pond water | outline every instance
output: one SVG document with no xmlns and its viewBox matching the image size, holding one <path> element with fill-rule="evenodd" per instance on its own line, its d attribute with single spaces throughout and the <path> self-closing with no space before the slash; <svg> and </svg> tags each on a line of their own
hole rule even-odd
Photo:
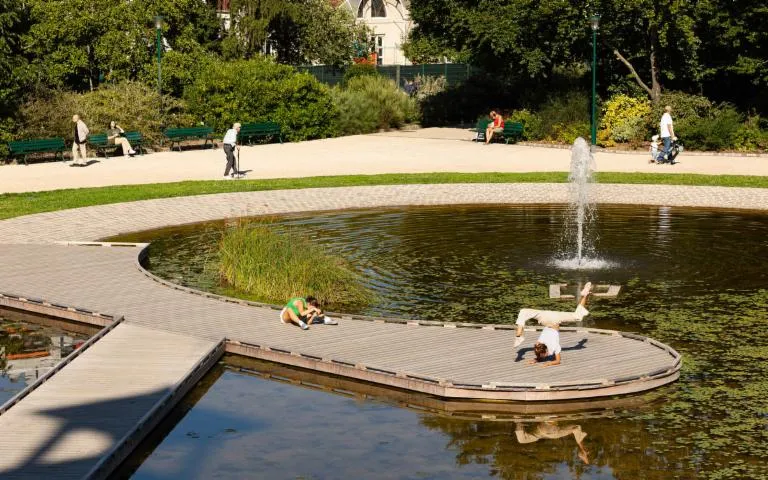
<svg viewBox="0 0 768 480">
<path fill-rule="evenodd" d="M 73 327 L 66 323 L 38 315 L 29 314 L 7 309 L 0 309 L 0 406 L 6 402 L 56 365 L 65 357 L 97 331 L 97 329 L 88 327 Z"/>
<path fill-rule="evenodd" d="M 333 212 L 271 219 L 278 228 L 296 228 L 331 252 L 347 258 L 379 296 L 372 305 L 338 305 L 337 309 L 352 313 L 457 321 L 512 323 L 519 307 L 570 309 L 572 304 L 548 298 L 549 283 L 567 283 L 572 290 L 587 280 L 623 286 L 617 299 L 594 299 L 585 325 L 639 332 L 671 345 L 685 356 L 680 382 L 640 398 L 642 404 L 658 395 L 663 399 L 647 408 L 631 407 L 601 419 L 586 418 L 576 423 L 588 434 L 582 442 L 590 460 L 587 466 L 573 434 L 564 439 L 519 444 L 514 424 L 450 418 L 402 410 L 383 401 L 364 401 L 347 411 L 332 394 L 305 391 L 226 370 L 199 402 L 207 408 L 227 410 L 232 416 L 214 427 L 259 430 L 251 424 L 261 417 L 270 419 L 269 435 L 249 434 L 229 457 L 248 457 L 244 467 L 274 478 L 307 478 L 376 477 L 366 466 L 381 464 L 390 478 L 428 478 L 498 476 L 505 478 L 675 478 L 768 478 L 768 369 L 764 360 L 768 357 L 768 255 L 768 216 L 743 212 L 649 207 L 599 206 L 596 224 L 596 250 L 607 268 L 589 271 L 561 270 L 552 253 L 560 251 L 564 206 L 493 206 Z M 192 287 L 237 296 L 219 283 L 215 264 L 217 241 L 227 224 L 221 222 L 122 236 L 123 241 L 152 241 L 149 267 L 155 274 Z M 338 421 L 356 434 L 353 444 L 373 444 L 387 430 L 377 430 L 379 423 L 396 425 L 387 432 L 431 461 L 435 469 L 424 469 L 410 453 L 391 448 L 361 448 L 367 455 L 342 468 L 334 459 L 346 459 L 331 444 L 345 439 L 334 427 Z M 298 444 L 312 450 L 319 448 L 325 461 L 303 469 L 284 452 L 244 454 L 261 442 L 268 446 Z M 294 423 L 298 411 L 287 409 L 294 403 L 327 405 Z M 331 445 L 304 442 L 302 424 L 321 439 L 327 429 Z M 208 427 L 180 422 L 167 439 Z M 149 457 L 146 465 L 172 455 L 163 442 Z M 139 478 L 187 478 L 170 475 L 139 472 Z M 210 455 L 203 440 L 191 447 Z M 224 469 L 219 474 L 237 479 L 237 473 Z M 360 431 L 352 421 L 359 416 L 365 427 Z M 194 407 L 182 422 L 195 420 Z M 259 405 L 264 411 L 250 411 L 250 405 Z M 545 424 L 543 432 L 555 429 Z"/>
</svg>

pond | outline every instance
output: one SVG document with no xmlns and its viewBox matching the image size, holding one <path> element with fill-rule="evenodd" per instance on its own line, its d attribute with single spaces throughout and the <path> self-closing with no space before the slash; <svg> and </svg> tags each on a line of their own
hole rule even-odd
<svg viewBox="0 0 768 480">
<path fill-rule="evenodd" d="M 58 364 L 65 357 L 99 330 L 81 325 L 77 326 L 40 315 L 34 315 L 0 308 L 0 405 L 3 404 Z"/>
<path fill-rule="evenodd" d="M 584 325 L 643 333 L 672 346 L 684 355 L 684 366 L 680 382 L 638 399 L 663 398 L 649 408 L 627 408 L 609 419 L 584 419 L 580 424 L 590 459 L 588 467 L 573 436 L 564 439 L 518 444 L 514 424 L 418 415 L 378 401 L 360 404 L 356 413 L 335 407 L 317 414 L 326 422 L 345 422 L 376 408 L 393 410 L 379 421 L 398 423 L 399 438 L 440 465 L 450 460 L 449 470 L 420 470 L 421 466 L 398 458 L 402 452 L 373 448 L 365 462 L 385 465 L 391 478 L 434 478 L 495 475 L 505 478 L 570 478 L 580 472 L 587 478 L 768 478 L 768 366 L 768 336 L 763 332 L 768 322 L 768 217 L 762 214 L 655 207 L 598 206 L 595 248 L 606 267 L 598 270 L 563 270 L 558 265 L 564 209 L 560 205 L 429 208 L 333 212 L 270 219 L 279 228 L 295 228 L 331 252 L 347 258 L 378 296 L 371 306 L 343 306 L 346 312 L 413 318 L 511 324 L 519 307 L 570 309 L 572 304 L 548 298 L 549 284 L 566 283 L 573 289 L 586 281 L 622 285 L 618 299 L 595 299 Z M 152 241 L 149 266 L 154 273 L 184 285 L 236 296 L 220 283 L 215 265 L 217 241 L 227 224 L 220 222 L 124 236 L 123 241 Z M 254 421 L 255 414 L 245 407 L 256 403 L 267 409 L 285 409 L 288 397 L 302 404 L 320 401 L 286 389 L 283 393 L 268 393 L 278 386 L 228 369 L 201 400 L 216 410 L 216 392 L 236 387 L 247 392 L 225 400 L 234 416 L 224 429 Z M 257 454 L 245 469 L 264 469 L 277 477 L 332 478 L 356 475 L 332 462 L 336 449 L 315 445 L 334 467 L 300 470 L 288 460 L 259 463 Z M 292 416 L 287 413 L 268 417 L 276 425 L 269 437 L 278 444 L 303 444 L 301 429 L 282 430 L 278 425 Z M 382 434 L 368 425 L 356 442 L 373 441 Z M 162 444 L 147 460 L 168 455 Z M 194 431 L 199 427 L 184 424 L 181 430 Z M 255 443 L 260 435 L 245 435 Z M 323 430 L 310 422 L 307 429 Z M 420 447 L 411 443 L 422 437 Z"/>
</svg>

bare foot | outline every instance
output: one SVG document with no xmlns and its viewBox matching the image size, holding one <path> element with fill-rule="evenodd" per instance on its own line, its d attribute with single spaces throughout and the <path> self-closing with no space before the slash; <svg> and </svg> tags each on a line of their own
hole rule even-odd
<svg viewBox="0 0 768 480">
<path fill-rule="evenodd" d="M 592 284 L 591 282 L 587 282 L 583 288 L 580 294 L 581 297 L 585 297 L 591 294 L 592 288 Z"/>
</svg>

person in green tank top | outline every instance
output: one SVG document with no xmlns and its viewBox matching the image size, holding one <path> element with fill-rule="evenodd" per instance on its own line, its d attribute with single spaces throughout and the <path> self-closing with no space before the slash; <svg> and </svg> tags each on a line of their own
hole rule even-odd
<svg viewBox="0 0 768 480">
<path fill-rule="evenodd" d="M 301 297 L 294 297 L 290 299 L 280 313 L 280 318 L 282 323 L 294 323 L 301 327 L 303 330 L 307 330 L 315 317 L 322 314 L 319 303 L 315 297 L 309 296 L 305 298 Z"/>
</svg>

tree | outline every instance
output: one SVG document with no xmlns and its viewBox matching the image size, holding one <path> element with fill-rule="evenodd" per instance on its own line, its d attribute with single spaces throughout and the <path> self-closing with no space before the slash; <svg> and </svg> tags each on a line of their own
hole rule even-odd
<svg viewBox="0 0 768 480">
<path fill-rule="evenodd" d="M 23 82 L 23 66 L 27 63 L 22 55 L 21 38 L 25 23 L 25 13 L 19 3 L 13 0 L 0 0 L 0 119 L 10 115 L 12 107 L 17 103 L 19 90 Z"/>
<path fill-rule="evenodd" d="M 350 11 L 343 7 L 339 8 L 334 7 L 326 0 L 233 0 L 231 4 L 232 24 L 226 43 L 225 52 L 227 56 L 237 58 L 252 58 L 264 52 L 267 45 L 276 53 L 277 59 L 280 63 L 291 64 L 319 63 L 337 66 L 349 64 L 353 58 L 355 42 L 367 42 L 368 30 L 364 25 L 358 25 Z"/>
<path fill-rule="evenodd" d="M 144 64 L 151 63 L 155 49 L 154 17 L 159 14 L 165 18 L 163 36 L 171 48 L 184 50 L 212 43 L 217 35 L 218 24 L 213 8 L 199 0 L 135 0 L 131 2 L 106 0 L 29 0 L 32 25 L 24 41 L 39 83 L 49 87 L 70 87 L 78 90 L 93 89 L 103 80 L 135 79 Z"/>
<path fill-rule="evenodd" d="M 700 42 L 695 30 L 695 8 L 686 0 L 607 0 L 597 6 L 602 16 L 600 31 L 600 38 L 619 62 L 628 70 L 631 77 L 647 94 L 654 103 L 659 103 L 664 78 L 681 86 L 700 85 L 702 70 L 698 54 Z"/>
</svg>

